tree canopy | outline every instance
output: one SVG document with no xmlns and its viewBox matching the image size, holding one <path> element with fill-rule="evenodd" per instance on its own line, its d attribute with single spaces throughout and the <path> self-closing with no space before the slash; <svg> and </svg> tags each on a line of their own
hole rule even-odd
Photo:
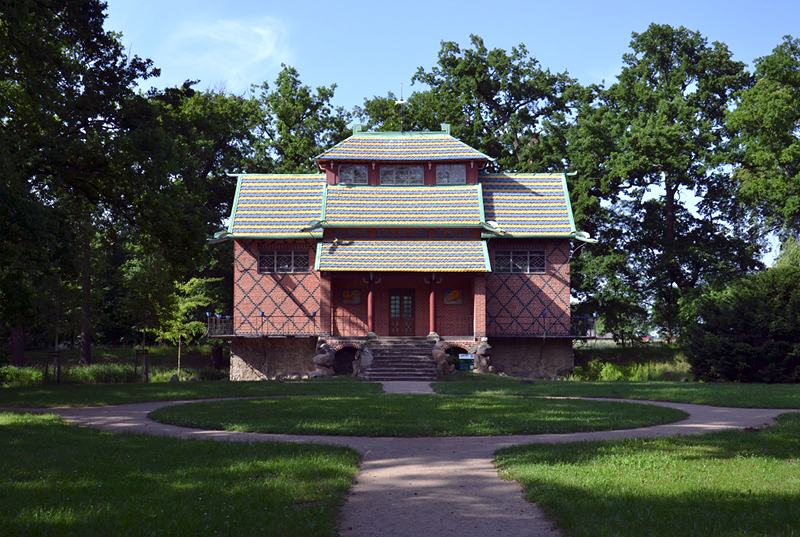
<svg viewBox="0 0 800 537">
<path fill-rule="evenodd" d="M 554 73 L 542 66 L 523 43 L 508 50 L 492 48 L 474 34 L 466 46 L 443 40 L 435 65 L 418 69 L 411 80 L 415 90 L 400 107 L 394 94 L 369 98 L 351 111 L 331 105 L 337 85 L 308 87 L 294 67 L 283 65 L 275 81 L 257 83 L 247 96 L 196 88 L 197 81 L 158 90 L 138 87 L 160 73 L 150 60 L 127 55 L 115 33 L 105 30 L 105 4 L 99 0 L 31 0 L 0 3 L 0 297 L 0 341 L 18 340 L 22 329 L 32 334 L 30 345 L 52 345 L 54 329 L 89 344 L 93 335 L 107 343 L 129 342 L 143 331 L 169 333 L 164 311 L 183 288 L 175 282 L 215 281 L 205 290 L 219 312 L 229 311 L 233 286 L 231 250 L 205 242 L 229 216 L 237 173 L 314 173 L 314 157 L 345 138 L 355 119 L 374 130 L 437 130 L 450 123 L 452 135 L 495 159 L 497 169 L 513 172 L 575 171 L 567 180 L 578 227 L 601 239 L 597 245 L 573 248 L 571 280 L 578 311 L 598 313 L 606 329 L 625 342 L 656 330 L 670 340 L 690 336 L 698 355 L 726 350 L 711 328 L 732 326 L 734 310 L 725 305 L 756 300 L 757 294 L 776 289 L 790 307 L 787 316 L 775 309 L 774 326 L 762 334 L 779 342 L 795 311 L 791 254 L 766 273 L 758 260 L 766 233 L 777 229 L 787 239 L 800 231 L 800 41 L 788 36 L 749 73 L 725 45 L 682 27 L 655 24 L 633 36 L 615 84 L 583 86 L 566 72 Z M 201 313 L 190 307 L 179 311 L 183 321 Z M 697 373 L 716 379 L 721 365 Z M 773 352 L 753 345 L 747 353 Z M 796 374 L 784 367 L 779 375 Z"/>
<path fill-rule="evenodd" d="M 779 229 L 783 234 L 797 237 L 800 233 L 800 40 L 786 36 L 770 55 L 757 59 L 755 72 L 756 84 L 740 92 L 741 101 L 737 107 L 728 113 L 728 124 L 735 133 L 739 150 L 731 161 L 736 167 L 736 177 L 740 184 L 740 198 L 748 205 L 757 209 L 765 219 L 770 227 Z"/>
</svg>

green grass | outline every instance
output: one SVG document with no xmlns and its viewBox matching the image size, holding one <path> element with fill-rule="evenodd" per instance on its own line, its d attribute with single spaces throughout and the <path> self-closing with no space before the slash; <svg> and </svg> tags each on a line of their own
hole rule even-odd
<svg viewBox="0 0 800 537">
<path fill-rule="evenodd" d="M 249 400 L 234 400 L 174 406 L 157 410 L 150 415 L 158 421 L 195 428 L 271 433 L 389 437 L 504 435 L 558 433 L 631 428 L 677 421 L 687 416 L 682 412 L 669 408 L 624 403 L 542 399 L 500 396 L 480 397 L 452 397 L 413 395 L 383 395 L 355 397 L 285 398 Z"/>
<path fill-rule="evenodd" d="M 56 416 L 0 413 L 0 530 L 0 535 L 32 537 L 50 535 L 87 537 L 115 535 L 136 536 L 168 535 L 177 537 L 198 535 L 319 537 L 336 535 L 336 516 L 357 470 L 359 456 L 351 450 L 328 446 L 269 443 L 249 444 L 110 434 L 63 424 Z"/>
<path fill-rule="evenodd" d="M 229 397 L 275 396 L 288 395 L 364 395 L 381 393 L 382 389 L 380 384 L 352 380 L 348 378 L 332 378 L 307 381 L 295 381 L 282 383 L 265 381 L 253 382 L 203 381 L 197 382 L 134 384 L 112 384 L 54 385 L 5 388 L 0 388 L 0 407 L 35 407 L 46 408 L 60 406 L 99 406 L 137 402 Z"/>
<path fill-rule="evenodd" d="M 446 382 L 434 383 L 434 389 L 437 393 L 451 395 L 514 395 L 616 398 L 675 402 L 735 407 L 760 408 L 782 408 L 791 409 L 800 408 L 800 384 L 749 384 L 727 383 L 661 382 L 656 381 L 642 382 L 625 381 L 605 382 L 579 382 L 538 380 L 530 381 L 492 375 L 477 375 L 468 373 L 448 376 Z"/>
<path fill-rule="evenodd" d="M 738 431 L 654 440 L 623 440 L 572 444 L 520 446 L 499 451 L 495 462 L 502 474 L 521 483 L 527 499 L 540 505 L 568 536 L 664 536 L 689 535 L 693 537 L 800 536 L 799 516 L 800 494 L 800 414 L 780 416 L 778 425 L 756 432 Z"/>
</svg>

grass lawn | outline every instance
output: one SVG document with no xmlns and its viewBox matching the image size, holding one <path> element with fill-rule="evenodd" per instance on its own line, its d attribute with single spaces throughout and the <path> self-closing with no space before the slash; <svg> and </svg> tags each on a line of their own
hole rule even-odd
<svg viewBox="0 0 800 537">
<path fill-rule="evenodd" d="M 111 434 L 64 424 L 55 415 L 0 414 L 0 535 L 29 537 L 50 535 L 87 537 L 116 535 L 135 536 L 169 535 L 174 536 L 219 535 L 240 536 L 335 536 L 335 525 L 338 512 L 357 470 L 359 456 L 352 450 L 327 446 L 274 443 L 250 444 Z"/>
<path fill-rule="evenodd" d="M 306 381 L 278 382 L 244 382 L 210 381 L 172 383 L 88 384 L 32 386 L 5 388 L 0 388 L 0 407 L 31 407 L 47 408 L 59 406 L 99 406 L 149 401 L 184 400 L 224 397 L 247 397 L 293 395 L 365 395 L 383 393 L 380 384 L 352 380 L 348 377 Z"/>
<path fill-rule="evenodd" d="M 735 407 L 760 408 L 780 408 L 793 409 L 800 408 L 800 384 L 760 384 L 639 381 L 585 382 L 536 380 L 530 381 L 493 375 L 479 375 L 468 373 L 447 376 L 447 381 L 433 384 L 435 391 L 440 394 L 457 395 L 515 395 L 538 396 L 594 397 L 651 400 Z"/>
<path fill-rule="evenodd" d="M 527 499 L 540 505 L 568 536 L 666 536 L 690 535 L 694 537 L 743 536 L 800 536 L 800 441 L 800 415 L 788 414 L 780 417 L 778 425 L 758 431 L 736 431 L 665 439 L 608 441 L 572 444 L 522 446 L 499 451 L 495 462 L 502 474 L 521 483 Z"/>
<path fill-rule="evenodd" d="M 174 406 L 155 411 L 150 416 L 157 421 L 190 427 L 251 432 L 389 437 L 456 436 L 563 433 L 572 432 L 631 428 L 677 421 L 686 416 L 683 412 L 662 407 L 624 403 L 530 398 L 508 396 L 454 397 L 415 395 L 379 395 L 381 396 L 258 399 L 254 400 L 234 400 Z"/>
</svg>

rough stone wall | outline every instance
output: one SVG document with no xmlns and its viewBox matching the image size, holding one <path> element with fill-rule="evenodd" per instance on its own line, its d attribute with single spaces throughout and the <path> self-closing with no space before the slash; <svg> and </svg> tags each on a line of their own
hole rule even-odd
<svg viewBox="0 0 800 537">
<path fill-rule="evenodd" d="M 312 361 L 316 345 L 316 338 L 234 338 L 231 343 L 230 381 L 241 381 L 264 380 L 273 378 L 279 373 L 296 373 L 304 376 L 314 369 Z"/>
<path fill-rule="evenodd" d="M 551 378 L 564 375 L 574 367 L 574 360 L 571 339 L 509 338 L 489 337 L 488 342 L 492 346 L 491 361 L 498 373 L 502 372 L 510 376 L 516 376 L 528 378 Z"/>
</svg>

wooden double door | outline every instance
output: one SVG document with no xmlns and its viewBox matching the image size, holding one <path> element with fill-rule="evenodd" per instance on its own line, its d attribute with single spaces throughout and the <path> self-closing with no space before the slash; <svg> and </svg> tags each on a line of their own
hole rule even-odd
<svg viewBox="0 0 800 537">
<path fill-rule="evenodd" d="M 411 336 L 415 335 L 415 310 L 414 289 L 392 289 L 389 293 L 389 336 Z"/>
</svg>

